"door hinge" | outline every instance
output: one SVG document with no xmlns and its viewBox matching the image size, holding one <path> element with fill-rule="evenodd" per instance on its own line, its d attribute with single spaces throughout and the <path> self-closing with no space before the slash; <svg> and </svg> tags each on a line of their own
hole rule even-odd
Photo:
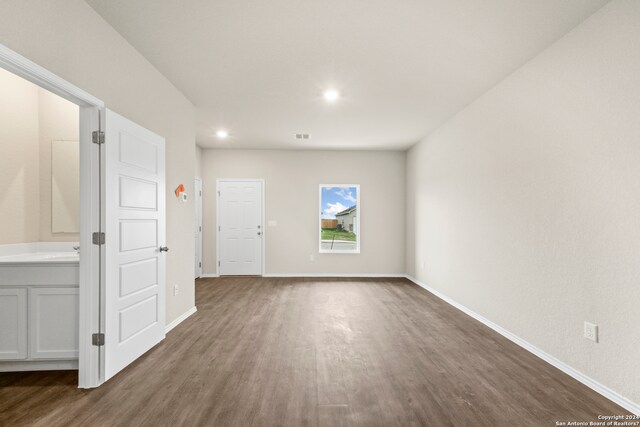
<svg viewBox="0 0 640 427">
<path fill-rule="evenodd" d="M 95 144 L 104 144 L 105 140 L 105 133 L 102 131 L 93 131 L 92 134 L 92 142 Z"/>
<path fill-rule="evenodd" d="M 104 333 L 96 333 L 92 334 L 92 345 L 95 346 L 103 346 L 105 343 L 105 337 Z"/>
<path fill-rule="evenodd" d="M 199 268 L 203 267 L 202 266 L 202 264 L 200 261 L 199 263 Z"/>
<path fill-rule="evenodd" d="M 92 241 L 94 245 L 104 245 L 105 243 L 105 233 L 103 232 L 94 232 L 92 235 Z"/>
<path fill-rule="evenodd" d="M 202 191 L 199 191 L 199 196 L 202 196 Z"/>
<path fill-rule="evenodd" d="M 202 227 L 200 225 L 199 227 L 199 231 L 201 232 L 202 231 Z"/>
<path fill-rule="evenodd" d="M 218 261 L 218 266 L 220 266 L 220 261 Z"/>
<path fill-rule="evenodd" d="M 221 227 L 219 225 L 218 227 L 218 231 L 221 231 Z"/>
<path fill-rule="evenodd" d="M 221 195 L 221 191 L 217 191 L 219 198 Z"/>
</svg>

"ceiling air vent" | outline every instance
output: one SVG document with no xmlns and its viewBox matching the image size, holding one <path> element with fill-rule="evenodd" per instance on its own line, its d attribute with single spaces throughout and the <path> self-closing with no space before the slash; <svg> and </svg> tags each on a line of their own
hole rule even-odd
<svg viewBox="0 0 640 427">
<path fill-rule="evenodd" d="M 295 133 L 295 138 L 299 140 L 306 140 L 310 139 L 310 135 L 306 133 L 297 133 L 296 135 Z"/>
</svg>

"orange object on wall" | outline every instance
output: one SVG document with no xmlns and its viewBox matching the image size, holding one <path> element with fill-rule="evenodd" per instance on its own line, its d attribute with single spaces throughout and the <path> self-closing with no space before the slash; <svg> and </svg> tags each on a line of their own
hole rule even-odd
<svg viewBox="0 0 640 427">
<path fill-rule="evenodd" d="M 184 184 L 181 184 L 176 188 L 175 193 L 177 198 L 178 197 L 179 199 L 181 192 L 182 194 L 185 190 Z"/>
</svg>

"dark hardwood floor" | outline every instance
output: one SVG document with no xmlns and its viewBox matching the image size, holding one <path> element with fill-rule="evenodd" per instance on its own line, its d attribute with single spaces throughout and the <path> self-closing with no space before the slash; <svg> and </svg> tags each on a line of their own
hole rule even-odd
<svg viewBox="0 0 640 427">
<path fill-rule="evenodd" d="M 164 341 L 99 389 L 77 390 L 77 374 L 69 372 L 0 373 L 0 425 L 83 426 L 317 426 L 449 426 L 508 426 L 519 425 L 554 426 L 556 421 L 597 421 L 597 415 L 626 414 L 626 411 L 405 279 L 326 279 L 226 278 L 197 280 L 196 293 L 198 312 L 170 332 Z"/>
</svg>

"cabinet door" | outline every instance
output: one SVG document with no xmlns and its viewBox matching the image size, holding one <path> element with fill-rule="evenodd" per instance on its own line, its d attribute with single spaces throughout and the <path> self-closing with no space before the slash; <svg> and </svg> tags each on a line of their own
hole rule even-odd
<svg viewBox="0 0 640 427">
<path fill-rule="evenodd" d="M 26 359 L 27 355 L 27 288 L 0 288 L 0 360 L 17 360 Z"/>
<path fill-rule="evenodd" d="M 78 288 L 31 288 L 29 298 L 29 358 L 34 359 L 73 359 L 78 358 L 78 343 L 79 327 L 78 323 L 79 303 L 79 295 Z"/>
</svg>

